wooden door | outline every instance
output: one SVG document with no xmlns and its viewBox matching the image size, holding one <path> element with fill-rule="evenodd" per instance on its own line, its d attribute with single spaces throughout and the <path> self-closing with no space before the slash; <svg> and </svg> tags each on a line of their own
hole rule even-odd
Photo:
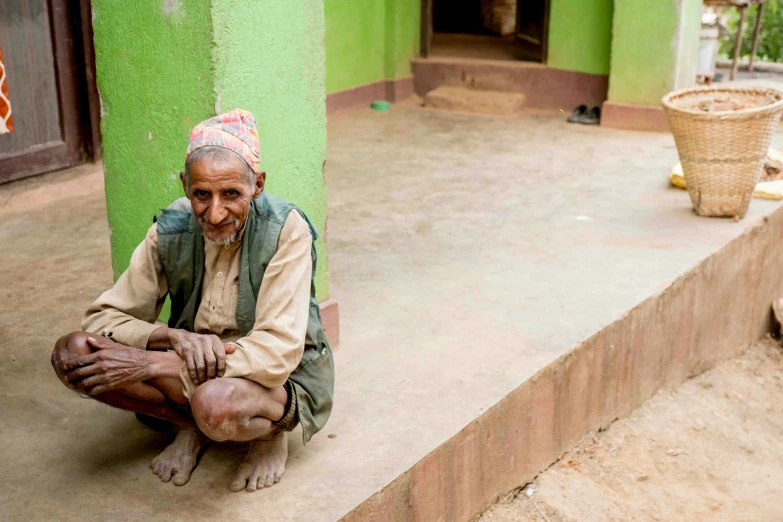
<svg viewBox="0 0 783 522">
<path fill-rule="evenodd" d="M 433 0 L 421 0 L 420 43 L 420 51 L 421 57 L 426 58 L 431 54 L 431 50 L 433 31 Z"/>
<path fill-rule="evenodd" d="M 91 128 L 91 114 L 88 84 L 95 79 L 89 74 L 86 65 L 87 48 L 91 49 L 91 42 L 85 47 L 81 29 L 84 4 L 67 0 L 0 0 L 0 41 L 7 78 L 7 84 L 14 124 L 13 132 L 0 135 L 0 183 L 73 165 L 85 161 L 87 154 L 95 152 L 97 129 Z"/>
<path fill-rule="evenodd" d="M 525 59 L 546 63 L 550 0 L 517 0 L 517 22 L 516 41 Z"/>
</svg>

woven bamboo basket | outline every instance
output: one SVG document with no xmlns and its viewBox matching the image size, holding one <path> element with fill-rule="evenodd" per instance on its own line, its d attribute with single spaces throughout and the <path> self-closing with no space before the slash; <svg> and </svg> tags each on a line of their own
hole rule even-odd
<svg viewBox="0 0 783 522">
<path fill-rule="evenodd" d="M 755 187 L 760 178 L 771 139 L 783 111 L 783 94 L 775 89 L 747 87 L 710 87 L 679 90 L 666 95 L 662 101 L 681 161 L 688 191 L 696 213 L 701 216 L 726 216 L 743 218 L 746 213 Z M 715 112 L 706 112 L 689 107 L 718 98 L 733 98 L 748 100 L 770 101 L 767 105 L 738 110 Z"/>
</svg>

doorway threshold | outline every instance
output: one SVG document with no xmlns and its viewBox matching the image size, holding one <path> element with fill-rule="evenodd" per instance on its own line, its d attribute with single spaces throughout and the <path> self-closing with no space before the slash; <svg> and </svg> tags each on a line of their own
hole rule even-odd
<svg viewBox="0 0 783 522">
<path fill-rule="evenodd" d="M 424 97 L 431 91 L 444 85 L 466 87 L 479 90 L 515 92 L 525 94 L 526 107 L 539 109 L 571 111 L 577 105 L 600 106 L 607 97 L 608 85 L 608 76 L 556 69 L 539 63 L 510 60 L 495 60 L 438 56 L 411 60 L 411 66 L 414 78 L 414 89 L 417 95 Z"/>
<path fill-rule="evenodd" d="M 448 33 L 433 33 L 430 56 L 438 58 L 462 58 L 486 60 L 501 60 L 516 61 L 521 59 L 519 48 L 515 46 L 513 37 L 506 37 L 487 35 Z"/>
</svg>

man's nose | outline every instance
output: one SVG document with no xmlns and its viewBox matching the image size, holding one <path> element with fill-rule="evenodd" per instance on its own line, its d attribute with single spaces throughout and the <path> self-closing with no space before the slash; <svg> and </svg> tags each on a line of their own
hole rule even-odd
<svg viewBox="0 0 783 522">
<path fill-rule="evenodd" d="M 210 206 L 208 217 L 209 221 L 211 225 L 216 226 L 223 222 L 226 218 L 228 216 L 228 212 L 225 208 L 222 203 L 219 199 L 215 198 Z"/>
</svg>

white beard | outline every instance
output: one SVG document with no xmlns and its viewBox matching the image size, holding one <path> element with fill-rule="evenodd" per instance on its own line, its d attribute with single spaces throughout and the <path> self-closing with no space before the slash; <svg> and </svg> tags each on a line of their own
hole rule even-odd
<svg viewBox="0 0 783 522">
<path fill-rule="evenodd" d="M 213 244 L 220 246 L 226 246 L 231 244 L 237 241 L 237 235 L 239 234 L 235 233 L 228 237 L 215 240 L 211 239 L 205 235 L 204 236 L 206 240 Z"/>
<path fill-rule="evenodd" d="M 223 239 L 214 240 L 210 238 L 205 234 L 204 235 L 205 239 L 211 243 L 215 244 L 219 246 L 224 246 L 229 245 L 237 241 L 238 236 L 239 232 L 238 231 L 231 235 Z M 199 222 L 205 224 L 209 224 L 205 216 L 199 217 Z M 239 227 L 239 220 L 232 220 L 232 223 L 237 227 Z"/>
</svg>

